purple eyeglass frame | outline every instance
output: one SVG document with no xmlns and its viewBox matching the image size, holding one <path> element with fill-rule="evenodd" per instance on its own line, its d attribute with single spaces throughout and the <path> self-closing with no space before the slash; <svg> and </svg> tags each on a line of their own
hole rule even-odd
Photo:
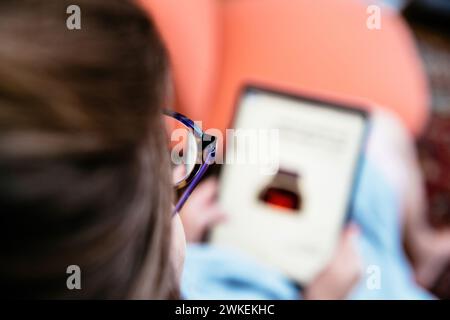
<svg viewBox="0 0 450 320">
<path fill-rule="evenodd" d="M 190 119 L 183 115 L 177 112 L 169 110 L 164 110 L 164 114 L 171 117 L 180 122 L 190 130 L 191 130 L 196 140 L 197 146 L 197 161 L 191 173 L 182 181 L 176 184 L 174 188 L 179 189 L 186 188 L 179 199 L 174 208 L 172 215 L 177 214 L 181 209 L 207 170 L 210 165 L 214 163 L 216 152 L 216 145 L 217 141 L 216 137 L 205 133 Z"/>
</svg>

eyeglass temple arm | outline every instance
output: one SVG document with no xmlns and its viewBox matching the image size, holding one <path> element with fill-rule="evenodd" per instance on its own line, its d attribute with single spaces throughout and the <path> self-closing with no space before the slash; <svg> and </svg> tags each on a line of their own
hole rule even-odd
<svg viewBox="0 0 450 320">
<path fill-rule="evenodd" d="M 188 186 L 180 198 L 175 207 L 172 213 L 172 215 L 174 215 L 178 213 L 181 209 L 203 176 L 207 170 L 210 164 L 214 160 L 215 156 L 215 150 L 212 150 L 208 155 L 197 174 Z"/>
</svg>

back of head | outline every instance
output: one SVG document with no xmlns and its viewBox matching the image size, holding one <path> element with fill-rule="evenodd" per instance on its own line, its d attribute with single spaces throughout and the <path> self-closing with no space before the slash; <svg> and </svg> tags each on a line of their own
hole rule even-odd
<svg viewBox="0 0 450 320">
<path fill-rule="evenodd" d="M 39 298 L 68 297 L 99 298 L 168 298 L 174 289 L 169 259 L 171 190 L 168 157 L 165 152 L 165 140 L 161 112 L 166 70 L 165 51 L 151 21 L 132 1 L 116 0 L 77 0 L 81 12 L 81 30 L 69 30 L 66 25 L 68 0 L 2 0 L 0 4 L 0 268 L 1 295 L 9 297 Z M 69 290 L 66 285 L 67 269 L 71 265 L 78 265 L 81 271 L 81 290 Z"/>
</svg>

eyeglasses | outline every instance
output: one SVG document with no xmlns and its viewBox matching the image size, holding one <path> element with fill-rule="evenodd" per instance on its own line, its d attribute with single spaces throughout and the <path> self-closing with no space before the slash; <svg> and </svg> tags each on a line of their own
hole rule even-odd
<svg viewBox="0 0 450 320">
<path fill-rule="evenodd" d="M 213 136 L 205 133 L 190 119 L 179 113 L 172 111 L 165 110 L 164 115 L 166 127 L 169 134 L 170 142 L 170 155 L 172 166 L 173 181 L 174 185 L 177 190 L 185 189 L 174 208 L 173 215 L 180 211 L 182 207 L 201 179 L 204 175 L 210 165 L 214 163 L 215 157 L 217 139 Z"/>
</svg>

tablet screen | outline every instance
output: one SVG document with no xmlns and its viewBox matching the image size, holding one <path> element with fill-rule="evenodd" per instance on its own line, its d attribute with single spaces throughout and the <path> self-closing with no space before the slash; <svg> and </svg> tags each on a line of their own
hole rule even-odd
<svg viewBox="0 0 450 320">
<path fill-rule="evenodd" d="M 317 100 L 254 88 L 244 90 L 237 105 L 234 128 L 227 133 L 226 159 L 220 182 L 220 203 L 229 216 L 226 222 L 212 231 L 212 242 L 219 245 L 230 246 L 247 253 L 264 263 L 279 269 L 287 275 L 301 284 L 306 284 L 321 270 L 331 257 L 347 216 L 366 130 L 366 114 L 361 111 Z"/>
</svg>

